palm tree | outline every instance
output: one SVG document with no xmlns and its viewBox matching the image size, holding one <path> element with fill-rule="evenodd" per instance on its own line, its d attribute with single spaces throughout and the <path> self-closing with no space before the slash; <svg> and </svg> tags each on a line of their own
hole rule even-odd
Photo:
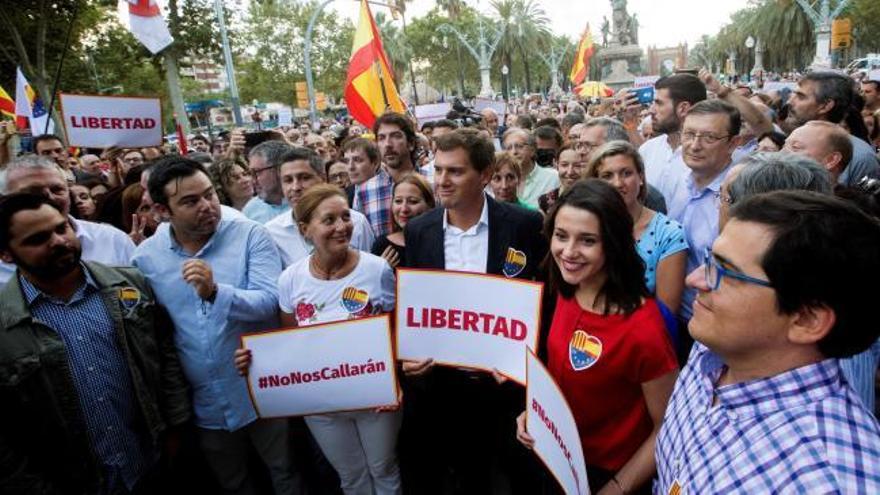
<svg viewBox="0 0 880 495">
<path fill-rule="evenodd" d="M 500 47 L 505 64 L 512 70 L 512 59 L 511 54 L 514 50 L 518 52 L 524 68 L 526 92 L 531 92 L 531 74 L 526 47 L 536 47 L 545 43 L 550 34 L 548 27 L 549 19 L 543 8 L 534 0 L 492 0 L 491 4 L 497 17 L 505 26 L 505 35 L 501 43 Z"/>
</svg>

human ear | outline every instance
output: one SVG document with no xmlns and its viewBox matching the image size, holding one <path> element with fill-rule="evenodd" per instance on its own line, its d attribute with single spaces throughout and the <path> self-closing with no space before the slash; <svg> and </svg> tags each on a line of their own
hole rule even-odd
<svg viewBox="0 0 880 495">
<path fill-rule="evenodd" d="M 824 304 L 817 306 L 805 306 L 798 310 L 793 316 L 793 320 L 788 332 L 788 337 L 789 341 L 796 344 L 809 345 L 818 343 L 821 340 L 830 332 L 836 322 L 836 315 L 833 309 Z"/>
</svg>

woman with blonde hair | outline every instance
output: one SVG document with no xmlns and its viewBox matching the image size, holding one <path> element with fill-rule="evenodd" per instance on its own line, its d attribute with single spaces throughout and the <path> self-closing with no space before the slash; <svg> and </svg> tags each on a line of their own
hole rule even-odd
<svg viewBox="0 0 880 495">
<path fill-rule="evenodd" d="M 638 252 L 645 264 L 645 282 L 648 289 L 673 315 L 678 312 L 684 288 L 686 260 L 688 247 L 682 226 L 662 213 L 647 208 L 644 203 L 647 193 L 644 164 L 638 150 L 627 141 L 611 141 L 597 148 L 593 153 L 587 167 L 586 176 L 603 180 L 611 184 L 622 197 L 633 220 L 633 234 Z"/>
</svg>

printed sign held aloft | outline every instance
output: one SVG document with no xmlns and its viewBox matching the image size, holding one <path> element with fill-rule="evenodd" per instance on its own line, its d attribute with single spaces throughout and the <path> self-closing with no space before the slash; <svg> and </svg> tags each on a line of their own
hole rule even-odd
<svg viewBox="0 0 880 495">
<path fill-rule="evenodd" d="M 482 274 L 445 271 L 399 269 L 397 275 L 397 346 L 399 359 L 421 360 L 432 358 L 435 363 L 490 371 L 494 369 L 520 383 L 525 383 L 525 363 L 522 358 L 523 349 L 536 347 L 540 323 L 540 303 L 543 286 L 539 283 Z M 525 260 L 511 260 L 512 264 L 525 264 Z"/>
<path fill-rule="evenodd" d="M 388 315 L 242 336 L 242 346 L 252 351 L 252 362 L 248 376 L 248 385 L 253 403 L 260 417 L 283 417 L 365 409 L 398 404 L 398 389 Z"/>
<path fill-rule="evenodd" d="M 162 116 L 161 103 L 158 98 L 103 96 L 60 94 L 60 100 L 63 119 L 70 146 L 101 148 L 115 147 L 143 147 L 160 146 L 162 142 Z"/>
<path fill-rule="evenodd" d="M 534 439 L 534 452 L 553 474 L 567 495 L 586 495 L 590 494 L 585 461 L 579 434 L 574 417 L 564 396 L 548 371 L 533 352 L 526 350 L 527 374 L 526 407 L 526 430 Z"/>
</svg>

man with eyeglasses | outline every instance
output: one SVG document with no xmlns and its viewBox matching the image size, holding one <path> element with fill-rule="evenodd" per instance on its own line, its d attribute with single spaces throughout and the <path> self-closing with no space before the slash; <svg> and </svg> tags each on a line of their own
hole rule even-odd
<svg viewBox="0 0 880 495">
<path fill-rule="evenodd" d="M 707 98 L 706 86 L 698 77 L 691 74 L 682 73 L 662 78 L 655 85 L 655 97 L 649 111 L 653 129 L 658 136 L 643 143 L 639 149 L 644 161 L 647 182 L 659 190 L 669 203 L 670 195 L 669 191 L 688 170 L 683 161 L 680 133 L 683 120 L 690 108 Z"/>
<path fill-rule="evenodd" d="M 732 154 L 739 144 L 738 136 L 741 126 L 741 116 L 734 106 L 720 100 L 706 100 L 691 107 L 681 127 L 682 157 L 688 169 L 665 193 L 669 216 L 684 226 L 689 247 L 687 269 L 688 273 L 701 264 L 702 253 L 709 247 L 718 235 L 718 213 L 717 200 L 721 185 L 730 167 Z M 695 291 L 686 287 L 679 315 L 685 320 L 690 319 Z"/>
<path fill-rule="evenodd" d="M 275 140 L 268 140 L 254 147 L 248 155 L 249 166 L 254 182 L 257 195 L 246 204 L 242 211 L 246 217 L 259 223 L 264 224 L 276 217 L 290 211 L 290 207 L 284 197 L 281 186 L 279 171 L 281 157 L 293 148 L 289 144 Z"/>
<path fill-rule="evenodd" d="M 520 162 L 523 178 L 518 196 L 521 201 L 527 204 L 537 211 L 540 196 L 559 187 L 560 183 L 558 173 L 555 169 L 538 166 L 534 159 L 536 151 L 536 140 L 533 134 L 523 128 L 514 128 L 507 131 L 503 137 L 503 149 L 510 152 Z"/>
<path fill-rule="evenodd" d="M 844 378 L 839 360 L 866 350 L 880 335 L 876 320 L 874 283 L 880 276 L 880 224 L 850 204 L 825 194 L 799 191 L 778 191 L 754 196 L 734 204 L 730 220 L 710 249 L 704 252 L 704 265 L 690 274 L 687 281 L 698 293 L 688 331 L 697 342 L 678 379 L 654 448 L 659 477 L 654 493 L 880 493 L 880 426 Z"/>
</svg>

